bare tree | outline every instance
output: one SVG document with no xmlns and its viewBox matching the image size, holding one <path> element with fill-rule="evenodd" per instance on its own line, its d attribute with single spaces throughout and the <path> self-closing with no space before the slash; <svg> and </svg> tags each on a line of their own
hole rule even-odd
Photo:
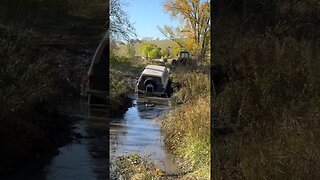
<svg viewBox="0 0 320 180">
<path fill-rule="evenodd" d="M 119 41 L 125 40 L 123 41 L 129 41 L 132 37 L 136 37 L 135 29 L 132 24 L 129 20 L 127 13 L 123 10 L 123 5 L 120 0 L 110 0 L 109 3 L 109 15 L 110 19 L 107 19 L 106 26 L 109 27 L 110 33 L 110 39 L 114 41 L 116 40 Z"/>
</svg>

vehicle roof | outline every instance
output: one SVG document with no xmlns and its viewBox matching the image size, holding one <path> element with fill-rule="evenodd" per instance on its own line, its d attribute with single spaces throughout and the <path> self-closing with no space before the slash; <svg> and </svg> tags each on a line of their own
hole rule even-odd
<svg viewBox="0 0 320 180">
<path fill-rule="evenodd" d="M 164 72 L 166 68 L 167 67 L 155 65 L 147 65 L 143 72 L 141 73 L 144 75 L 148 75 L 162 77 Z"/>
<path fill-rule="evenodd" d="M 147 65 L 145 69 L 152 69 L 160 71 L 163 71 L 167 68 L 165 66 L 153 65 Z"/>
</svg>

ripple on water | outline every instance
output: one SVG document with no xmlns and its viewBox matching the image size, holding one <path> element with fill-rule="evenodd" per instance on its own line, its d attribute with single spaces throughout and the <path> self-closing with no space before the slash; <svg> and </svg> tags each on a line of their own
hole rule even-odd
<svg viewBox="0 0 320 180">
<path fill-rule="evenodd" d="M 113 119 L 110 123 L 110 155 L 113 161 L 117 157 L 123 155 L 134 153 L 138 154 L 144 157 L 148 157 L 151 161 L 156 163 L 156 165 L 166 172 L 171 173 L 176 172 L 178 168 L 174 162 L 173 156 L 166 152 L 165 152 L 162 138 L 159 130 L 160 126 L 160 122 L 154 119 L 158 117 L 164 113 L 169 107 L 162 105 L 156 105 L 152 107 L 139 104 L 134 100 L 133 103 L 137 105 L 130 107 L 122 119 Z"/>
</svg>

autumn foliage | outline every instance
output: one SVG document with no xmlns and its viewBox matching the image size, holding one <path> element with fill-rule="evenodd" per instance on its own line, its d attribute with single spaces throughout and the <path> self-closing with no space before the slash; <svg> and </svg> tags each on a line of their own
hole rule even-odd
<svg viewBox="0 0 320 180">
<path fill-rule="evenodd" d="M 179 19 L 183 27 L 175 27 L 165 26 L 162 28 L 159 27 L 159 30 L 170 39 L 176 42 L 180 47 L 188 50 L 192 52 L 196 55 L 202 60 L 210 49 L 209 43 L 210 43 L 210 1 L 201 2 L 200 0 L 167 0 L 164 5 L 165 12 L 169 13 L 172 18 Z M 186 41 L 182 41 L 182 39 L 186 39 Z"/>
</svg>

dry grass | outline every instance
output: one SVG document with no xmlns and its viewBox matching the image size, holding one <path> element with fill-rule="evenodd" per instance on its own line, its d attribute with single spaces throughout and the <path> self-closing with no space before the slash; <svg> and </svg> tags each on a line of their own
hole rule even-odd
<svg viewBox="0 0 320 180">
<path fill-rule="evenodd" d="M 172 98 L 173 105 L 177 103 L 176 102 L 182 103 L 186 103 L 190 101 L 194 100 L 200 96 L 205 94 L 205 95 L 209 96 L 210 92 L 210 86 L 209 75 L 204 73 L 200 70 L 190 71 L 188 71 L 183 68 L 178 68 L 180 69 L 176 69 L 172 70 L 174 71 L 172 75 L 172 80 L 177 83 L 182 87 L 177 93 L 176 92 Z"/>
<path fill-rule="evenodd" d="M 113 166 L 113 171 L 112 178 L 117 179 L 121 179 L 142 180 L 160 180 L 164 173 L 153 164 L 151 163 L 147 163 L 147 160 L 142 158 L 138 155 L 134 154 L 129 154 L 131 155 L 122 156 L 117 158 Z"/>
<path fill-rule="evenodd" d="M 110 81 L 109 85 L 110 89 L 110 104 L 113 104 L 110 108 L 110 110 L 111 114 L 122 115 L 127 109 L 131 104 L 131 100 L 128 97 L 129 94 L 133 92 L 133 83 L 131 78 L 137 76 L 137 73 L 140 72 L 141 67 L 137 66 L 139 65 L 134 65 L 133 62 L 128 59 L 129 58 L 115 56 L 111 56 L 110 59 Z"/>
<path fill-rule="evenodd" d="M 318 67 L 319 69 L 319 49 L 314 41 L 304 40 L 298 40 L 292 37 L 284 37 L 279 39 L 270 34 L 266 36 L 259 36 L 243 37 L 231 45 L 225 46 L 223 53 L 219 54 L 222 61 L 234 70 L 235 74 L 230 73 L 232 81 L 226 85 L 224 91 L 215 98 L 213 119 L 215 127 L 232 127 L 235 132 L 226 135 L 218 134 L 214 137 L 214 150 L 213 164 L 215 172 L 213 178 L 219 179 L 320 179 L 320 173 L 319 165 L 320 159 L 320 133 L 319 128 L 320 86 Z"/>
<path fill-rule="evenodd" d="M 47 0 L 43 1 L 34 0 L 26 1 L 11 0 L 1 2 L 0 7 L 2 14 L 0 18 L 0 118 L 0 160 L 1 158 L 0 172 L 3 177 L 7 173 L 15 173 L 26 170 L 26 165 L 31 169 L 35 166 L 42 166 L 48 156 L 53 156 L 59 146 L 71 140 L 72 134 L 72 119 L 63 117 L 58 113 L 57 106 L 59 100 L 73 95 L 76 87 L 71 70 L 67 57 L 74 58 L 74 54 L 68 51 L 59 51 L 60 44 L 53 44 L 56 46 L 49 46 L 42 44 L 51 40 L 51 35 L 59 35 L 60 42 L 64 45 L 70 42 L 61 38 L 61 29 L 74 29 L 72 24 L 76 17 L 68 13 L 71 4 L 64 1 Z M 86 23 L 85 18 L 78 18 Z M 76 45 L 81 45 L 78 40 Z M 64 55 L 59 52 L 66 52 Z"/>
<path fill-rule="evenodd" d="M 58 67 L 62 60 L 59 56 L 49 51 L 49 49 L 42 47 L 38 44 L 38 40 L 44 38 L 33 34 L 31 30 L 20 29 L 15 27 L 9 27 L 5 28 L 0 28 L 0 33 L 3 35 L 0 41 L 0 65 L 0 145 L 0 158 L 3 162 L 0 168 L 1 174 L 10 173 L 13 169 L 17 171 L 26 162 L 32 162 L 55 151 L 58 146 L 69 138 L 71 133 L 71 123 L 70 119 L 63 118 L 58 114 L 57 105 L 62 94 L 68 94 L 72 88 L 63 67 Z"/>
<path fill-rule="evenodd" d="M 176 74 L 183 87 L 179 91 L 175 96 L 175 98 L 183 102 L 184 104 L 177 106 L 168 114 L 163 119 L 161 129 L 164 135 L 165 143 L 166 148 L 167 148 L 189 163 L 188 166 L 193 171 L 183 178 L 187 178 L 210 179 L 210 169 L 209 171 L 210 163 L 210 98 L 209 94 L 210 88 L 208 75 L 200 73 L 194 73 L 183 74 Z"/>
</svg>

